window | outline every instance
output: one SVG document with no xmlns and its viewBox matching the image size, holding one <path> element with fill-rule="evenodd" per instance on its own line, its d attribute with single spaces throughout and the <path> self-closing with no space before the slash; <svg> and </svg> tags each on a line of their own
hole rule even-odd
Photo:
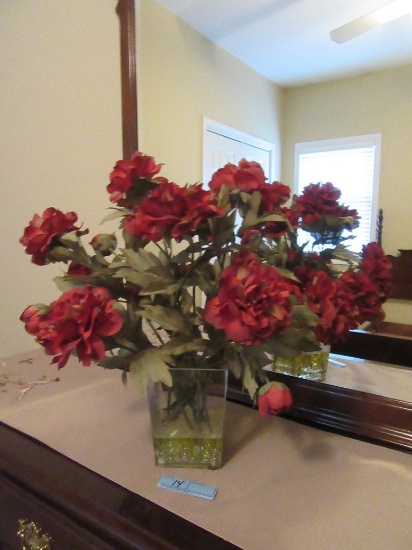
<svg viewBox="0 0 412 550">
<path fill-rule="evenodd" d="M 295 192 L 301 193 L 304 187 L 311 183 L 320 183 L 330 182 L 342 192 L 340 201 L 351 208 L 355 208 L 361 217 L 359 227 L 352 232 L 354 239 L 348 242 L 348 246 L 351 250 L 359 252 L 364 244 L 375 240 L 376 229 L 378 185 L 381 138 L 380 134 L 369 135 L 301 143 L 297 143 L 295 149 Z"/>
</svg>

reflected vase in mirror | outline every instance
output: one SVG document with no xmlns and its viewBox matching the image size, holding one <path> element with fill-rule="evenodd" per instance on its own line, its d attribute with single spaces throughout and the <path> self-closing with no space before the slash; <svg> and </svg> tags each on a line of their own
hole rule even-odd
<svg viewBox="0 0 412 550">
<path fill-rule="evenodd" d="M 320 351 L 310 352 L 302 352 L 296 356 L 288 357 L 277 357 L 273 365 L 273 371 L 284 374 L 315 381 L 324 381 L 326 378 L 327 369 L 329 360 L 330 346 L 326 346 L 322 345 Z"/>
<path fill-rule="evenodd" d="M 223 431 L 228 375 L 228 371 L 224 369 L 184 368 L 169 368 L 173 385 L 168 386 L 161 382 L 154 383 L 149 380 L 147 391 L 153 441 L 155 464 L 160 467 L 185 467 L 211 469 L 219 469 L 222 465 L 223 441 Z"/>
</svg>

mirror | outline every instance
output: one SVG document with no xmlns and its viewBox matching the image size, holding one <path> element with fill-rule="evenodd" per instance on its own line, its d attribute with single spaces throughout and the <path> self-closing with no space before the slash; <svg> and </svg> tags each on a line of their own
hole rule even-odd
<svg viewBox="0 0 412 550">
<path fill-rule="evenodd" d="M 139 148 L 167 165 L 167 176 L 176 181 L 199 181 L 202 175 L 202 116 L 207 117 L 246 131 L 274 143 L 276 160 L 280 167 L 281 128 L 285 111 L 287 116 L 293 105 L 302 107 L 302 101 L 291 102 L 282 90 L 277 88 L 204 38 L 194 34 L 188 27 L 154 2 L 144 0 L 135 14 L 134 0 L 118 0 L 118 11 L 122 24 L 122 45 L 123 131 L 125 159 L 137 148 L 137 133 L 128 124 L 127 117 L 139 114 Z M 391 396 L 369 393 L 363 385 L 360 391 L 355 388 L 307 381 L 289 378 L 285 380 L 294 393 L 296 403 L 291 415 L 296 419 L 405 447 L 412 447 L 408 430 L 412 422 L 412 405 L 398 402 Z M 412 88 L 412 68 L 408 67 L 404 77 L 399 72 L 398 80 L 404 84 L 409 95 Z M 322 106 L 316 103 L 315 90 L 309 90 L 317 110 L 312 116 L 314 125 L 318 122 L 318 113 L 322 113 Z M 138 78 L 136 83 L 136 55 L 134 51 L 135 15 L 138 27 L 136 39 L 138 47 Z M 240 401 L 246 400 L 241 390 L 234 388 L 231 397 Z M 293 121 L 295 129 L 302 118 L 296 110 Z M 382 200 L 388 199 L 389 189 L 381 187 Z M 296 139 L 289 130 L 283 143 Z M 408 122 L 412 116 L 412 105 L 410 107 L 404 116 Z M 384 247 L 390 229 L 384 225 Z M 386 367 L 389 379 L 397 368 Z M 411 143 L 412 136 L 402 135 L 402 140 Z M 387 180 L 388 172 L 382 171 L 382 181 Z M 139 96 L 139 111 L 136 102 L 136 93 L 136 89 Z M 283 380 L 283 375 L 274 375 Z"/>
</svg>

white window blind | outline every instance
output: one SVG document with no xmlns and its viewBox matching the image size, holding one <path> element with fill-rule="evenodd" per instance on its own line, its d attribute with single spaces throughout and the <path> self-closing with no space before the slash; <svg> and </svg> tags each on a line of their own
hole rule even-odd
<svg viewBox="0 0 412 550">
<path fill-rule="evenodd" d="M 359 227 L 352 232 L 354 239 L 347 242 L 349 248 L 355 251 L 360 251 L 363 245 L 375 239 L 376 227 L 380 150 L 381 137 L 380 134 L 352 137 L 295 144 L 295 189 L 297 193 L 301 193 L 304 187 L 311 183 L 323 183 L 330 182 L 342 192 L 339 202 L 357 210 L 361 218 Z"/>
</svg>

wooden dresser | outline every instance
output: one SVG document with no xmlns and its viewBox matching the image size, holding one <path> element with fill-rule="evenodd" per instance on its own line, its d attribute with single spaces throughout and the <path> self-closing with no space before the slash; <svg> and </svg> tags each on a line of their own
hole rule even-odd
<svg viewBox="0 0 412 550">
<path fill-rule="evenodd" d="M 30 540 L 31 525 L 35 524 L 41 531 L 26 548 L 36 550 L 92 550 L 154 549 L 159 550 L 185 549 L 190 550 L 230 550 L 237 547 L 183 519 L 169 511 L 87 469 L 59 453 L 4 424 L 0 424 L 0 550 L 15 550 L 25 548 L 20 520 L 26 521 L 26 538 Z M 42 535 L 49 535 L 52 542 L 42 541 Z"/>
<path fill-rule="evenodd" d="M 1 364 L 3 379 L 0 395 L 0 549 L 61 550 L 173 550 L 260 550 L 265 547 L 274 550 L 345 550 L 364 550 L 366 544 L 375 550 L 405 550 L 412 547 L 412 524 L 404 519 L 412 515 L 412 455 L 407 426 L 397 430 L 396 446 L 405 452 L 315 428 L 287 418 L 273 417 L 263 419 L 250 407 L 228 402 L 226 418 L 224 466 L 221 470 L 162 469 L 154 466 L 146 401 L 135 388 L 122 386 L 118 373 L 94 367 L 85 369 L 72 360 L 59 374 L 58 380 L 43 351 L 39 350 L 4 360 Z M 156 485 L 162 475 L 171 475 L 218 487 L 216 498 L 210 501 L 161 489 Z M 320 395 L 319 385 L 312 384 L 308 400 L 302 399 L 303 384 L 295 387 L 302 420 Z M 319 426 L 336 427 L 336 418 L 325 409 L 318 416 Z M 384 421 L 380 432 L 393 434 L 394 428 Z M 348 433 L 348 409 L 339 412 Z M 360 415 L 356 400 L 350 402 L 354 418 Z M 362 422 L 363 433 L 371 430 L 367 422 Z M 409 411 L 404 411 L 404 424 L 408 425 Z M 26 387 L 29 379 L 40 384 Z M 20 398 L 27 387 L 32 388 Z"/>
<path fill-rule="evenodd" d="M 122 385 L 119 375 L 99 368 L 84 369 L 74 359 L 59 373 L 49 365 L 50 361 L 40 349 L 14 358 L 5 359 L 0 366 L 0 444 L 0 550 L 18 549 L 41 550 L 75 550 L 98 549 L 104 550 L 143 549 L 234 549 L 233 545 L 137 494 L 95 472 L 43 442 L 49 440 L 48 426 L 62 414 L 60 407 L 63 402 L 69 404 L 68 415 L 63 412 L 64 429 L 58 420 L 53 431 L 59 441 L 58 429 L 62 430 L 61 439 L 64 448 L 66 439 L 76 432 L 86 440 L 95 437 L 99 427 L 88 430 L 80 425 L 82 421 L 88 425 L 87 417 L 80 413 L 71 426 L 67 418 L 72 408 L 78 408 L 82 398 L 86 412 L 89 400 L 87 395 L 90 387 L 90 409 L 94 407 L 93 400 L 105 391 L 109 399 L 112 392 L 99 388 L 100 383 L 112 385 L 120 399 L 124 398 Z M 91 443 L 90 456 L 94 453 L 95 447 L 103 442 L 96 435 L 96 445 Z M 70 394 L 82 393 L 77 402 Z M 151 464 L 152 455 L 149 447 L 148 458 Z M 90 416 L 90 424 L 99 418 Z M 111 449 L 108 445 L 107 454 L 110 460 Z M 138 399 L 139 393 L 132 390 L 132 394 Z M 113 397 L 115 409 L 118 397 Z M 110 413 L 104 424 L 110 423 Z M 21 394 L 29 387 L 27 394 Z"/>
</svg>

